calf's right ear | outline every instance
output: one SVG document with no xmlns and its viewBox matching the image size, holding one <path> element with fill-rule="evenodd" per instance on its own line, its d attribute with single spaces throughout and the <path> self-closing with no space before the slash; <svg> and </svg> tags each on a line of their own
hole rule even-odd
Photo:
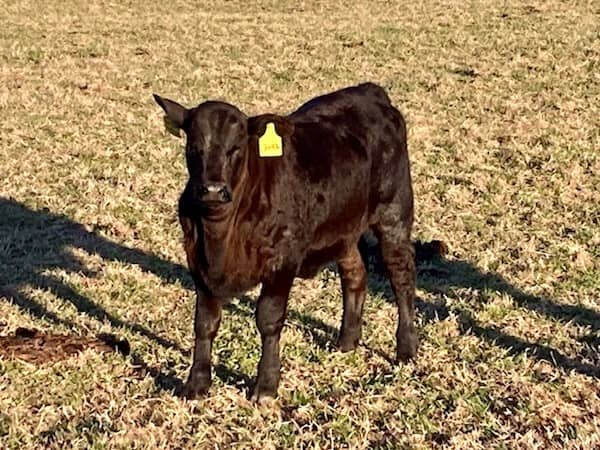
<svg viewBox="0 0 600 450">
<path fill-rule="evenodd" d="M 165 125 L 168 131 L 174 135 L 179 136 L 179 130 L 182 129 L 189 112 L 185 107 L 174 101 L 161 97 L 157 94 L 153 94 L 155 100 L 164 111 L 166 115 L 165 118 Z"/>
</svg>

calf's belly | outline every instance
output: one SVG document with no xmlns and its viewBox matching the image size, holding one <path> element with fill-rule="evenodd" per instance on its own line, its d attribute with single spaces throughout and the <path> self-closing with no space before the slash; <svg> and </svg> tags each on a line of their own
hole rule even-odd
<svg viewBox="0 0 600 450">
<path fill-rule="evenodd" d="M 342 255 L 346 253 L 349 246 L 356 245 L 362 233 L 357 229 L 354 233 L 341 237 L 339 236 L 329 244 L 323 247 L 317 248 L 311 248 L 307 253 L 300 267 L 298 274 L 299 278 L 312 278 L 325 266 L 330 263 L 338 260 Z"/>
</svg>

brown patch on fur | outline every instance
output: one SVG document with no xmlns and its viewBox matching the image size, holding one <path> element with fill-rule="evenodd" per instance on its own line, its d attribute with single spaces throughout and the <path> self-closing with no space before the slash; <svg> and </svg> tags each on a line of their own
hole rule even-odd
<svg viewBox="0 0 600 450">
<path fill-rule="evenodd" d="M 184 238 L 183 239 L 183 245 L 186 253 L 189 270 L 193 273 L 197 272 L 196 271 L 198 266 L 197 262 L 197 258 L 198 252 L 196 247 L 198 239 L 197 231 L 196 226 L 190 218 L 185 217 L 181 216 L 180 221 L 183 231 Z"/>
</svg>

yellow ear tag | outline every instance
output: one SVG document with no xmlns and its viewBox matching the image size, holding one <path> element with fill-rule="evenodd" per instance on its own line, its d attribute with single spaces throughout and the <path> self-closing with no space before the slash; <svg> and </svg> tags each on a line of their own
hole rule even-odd
<svg viewBox="0 0 600 450">
<path fill-rule="evenodd" d="M 270 122 L 266 124 L 266 128 L 265 132 L 259 139 L 258 145 L 259 147 L 259 157 L 281 157 L 283 154 L 283 147 L 282 138 L 276 132 L 274 123 Z"/>
<path fill-rule="evenodd" d="M 177 137 L 180 137 L 180 129 L 166 114 L 164 117 L 164 123 L 166 131 L 173 135 Z"/>
</svg>

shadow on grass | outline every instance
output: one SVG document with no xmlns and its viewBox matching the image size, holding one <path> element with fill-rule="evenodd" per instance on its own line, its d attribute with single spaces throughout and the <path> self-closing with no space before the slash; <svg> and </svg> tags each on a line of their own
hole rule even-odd
<svg viewBox="0 0 600 450">
<path fill-rule="evenodd" d="M 65 217 L 45 211 L 35 211 L 13 200 L 0 198 L 0 300 L 7 300 L 33 316 L 74 330 L 80 328 L 80 324 L 64 319 L 38 302 L 27 293 L 30 289 L 42 289 L 50 292 L 58 298 L 73 305 L 77 310 L 99 321 L 108 322 L 111 326 L 129 330 L 167 349 L 173 349 L 185 356 L 191 355 L 190 349 L 185 349 L 168 337 L 158 334 L 145 324 L 131 322 L 120 318 L 97 303 L 78 292 L 60 280 L 48 275 L 48 270 L 57 269 L 92 277 L 97 275 L 89 270 L 72 254 L 71 248 L 81 249 L 91 254 L 97 254 L 105 260 L 137 265 L 143 270 L 154 274 L 169 282 L 180 281 L 186 288 L 193 289 L 193 284 L 185 267 L 139 250 L 126 247 L 111 241 Z M 154 367 L 146 365 L 139 354 L 134 351 L 132 355 L 133 364 L 140 369 L 140 373 L 152 375 L 158 387 L 170 391 L 179 386 L 182 381 Z M 215 368 L 215 374 L 227 384 L 248 384 L 248 376 L 220 365 Z"/>
<path fill-rule="evenodd" d="M 61 281 L 47 274 L 53 268 L 92 277 L 96 276 L 72 254 L 71 249 L 76 248 L 98 255 L 105 260 L 138 265 L 142 270 L 155 274 L 167 282 L 179 282 L 188 289 L 193 289 L 193 284 L 185 267 L 154 255 L 113 242 L 67 218 L 44 210 L 33 210 L 13 200 L 0 198 L 0 300 L 3 296 L 18 307 L 34 316 L 76 330 L 80 325 L 62 318 L 27 294 L 27 289 L 45 289 L 94 319 L 110 323 L 113 327 L 126 329 L 146 338 L 167 349 L 173 349 L 185 356 L 190 356 L 190 349 L 185 349 L 168 337 L 155 332 L 146 324 L 132 322 L 122 319 Z M 560 304 L 527 294 L 494 274 L 486 274 L 467 262 L 440 259 L 420 267 L 418 282 L 420 287 L 439 296 L 452 296 L 452 290 L 457 287 L 467 287 L 479 290 L 491 289 L 511 295 L 520 306 L 557 319 L 588 326 L 597 331 L 600 324 L 600 315 L 593 310 Z M 597 367 L 583 363 L 540 345 L 523 341 L 496 328 L 479 326 L 465 311 L 458 311 L 465 331 L 517 353 L 527 352 L 539 359 L 547 360 L 557 366 L 600 378 Z M 331 349 L 338 329 L 307 314 L 289 310 L 290 323 L 299 328 L 319 346 Z M 177 390 L 182 381 L 172 374 L 146 365 L 139 354 L 134 351 L 132 355 L 133 364 L 143 373 L 152 376 L 158 388 L 170 391 Z M 431 303 L 417 299 L 417 308 L 423 321 L 443 320 L 450 313 L 443 302 Z M 221 364 L 215 367 L 215 374 L 225 383 L 244 388 L 250 386 L 250 377 Z M 230 303 L 225 309 L 237 314 L 253 315 L 254 301 L 248 297 L 242 297 L 238 303 Z M 390 297 L 389 288 L 379 275 L 370 276 L 369 287 L 372 293 Z M 368 246 L 362 250 L 374 272 L 381 272 L 381 264 L 377 260 L 376 246 Z M 388 356 L 374 349 L 367 349 L 382 356 L 391 362 Z"/>
<path fill-rule="evenodd" d="M 435 295 L 440 299 L 440 303 L 431 303 L 416 299 L 416 308 L 423 323 L 446 319 L 451 313 L 442 298 L 459 298 L 455 289 L 466 288 L 481 292 L 492 291 L 509 295 L 518 306 L 564 323 L 571 323 L 589 327 L 595 334 L 600 328 L 600 313 L 586 307 L 560 304 L 550 299 L 529 294 L 511 284 L 495 273 L 485 273 L 469 262 L 457 260 L 448 260 L 442 257 L 433 257 L 428 261 L 419 261 L 419 247 L 416 245 L 418 270 L 417 283 L 418 287 Z M 453 307 L 452 311 L 458 319 L 462 334 L 472 334 L 483 340 L 506 349 L 513 355 L 525 353 L 537 359 L 546 361 L 555 366 L 600 379 L 600 367 L 565 355 L 546 345 L 529 342 L 507 333 L 500 328 L 487 325 L 483 326 L 464 308 Z M 393 297 L 388 282 L 384 278 L 385 271 L 376 243 L 361 240 L 361 252 L 364 260 L 369 267 L 369 289 L 372 294 L 380 295 L 391 301 Z M 476 311 L 482 307 L 482 301 L 471 304 L 470 309 Z M 583 337 L 582 341 L 591 340 Z M 592 359 L 597 360 L 597 355 Z"/>
</svg>

